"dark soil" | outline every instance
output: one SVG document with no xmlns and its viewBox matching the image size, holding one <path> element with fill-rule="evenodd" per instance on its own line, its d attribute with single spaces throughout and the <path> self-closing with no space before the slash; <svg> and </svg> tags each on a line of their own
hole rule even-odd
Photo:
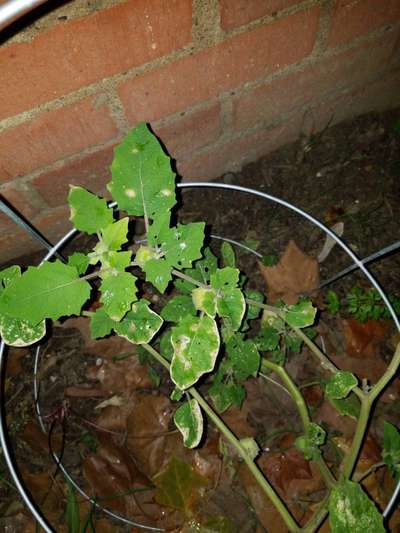
<svg viewBox="0 0 400 533">
<path fill-rule="evenodd" d="M 329 226 L 339 221 L 344 223 L 344 240 L 361 259 L 399 240 L 400 221 L 400 109 L 380 115 L 371 114 L 332 127 L 313 137 L 299 140 L 247 166 L 239 173 L 222 175 L 220 182 L 252 188 L 282 199 L 300 208 Z M 40 407 L 49 436 L 43 436 L 38 428 L 32 396 L 32 353 L 28 350 L 10 350 L 4 394 L 10 437 L 18 466 L 37 502 L 47 511 L 57 531 L 63 531 L 65 499 L 57 492 L 62 479 L 48 450 L 63 450 L 63 461 L 68 471 L 81 486 L 85 484 L 81 462 L 93 453 L 97 437 L 96 429 L 90 425 L 96 414 L 95 408 L 103 399 L 98 382 L 88 380 L 88 367 L 95 368 L 127 348 L 117 343 L 99 344 L 97 349 L 88 339 L 79 323 L 55 324 L 52 337 L 47 340 L 42 349 L 38 377 L 40 385 Z M 292 238 L 306 254 L 316 257 L 323 247 L 325 236 L 320 229 L 294 212 L 271 201 L 235 191 L 202 188 L 181 190 L 180 221 L 206 220 L 211 234 L 236 240 L 256 250 L 259 254 L 280 256 Z M 276 389 L 252 384 L 248 391 L 252 408 L 246 422 L 257 431 L 266 449 L 281 449 L 275 435 L 299 431 L 296 412 L 290 401 Z M 226 478 L 210 500 L 208 510 L 219 516 L 230 516 L 235 531 L 266 531 L 239 483 L 236 475 L 232 481 L 232 491 Z M 34 531 L 32 519 L 25 513 L 0 454 L 0 518 L 0 523 L 7 532 Z M 400 253 L 393 253 L 371 264 L 370 270 L 386 291 L 400 296 Z M 352 263 L 350 259 L 337 245 L 319 268 L 322 283 Z M 265 286 L 258 268 L 256 255 L 237 249 L 238 265 L 251 280 L 252 286 L 261 289 Z M 355 283 L 367 287 L 368 283 L 360 272 L 354 272 L 329 286 L 343 296 Z M 305 381 L 313 376 L 313 364 L 293 357 L 289 367 L 296 380 Z M 95 531 L 139 531 L 109 519 L 94 518 Z M 66 390 L 88 384 L 93 395 L 68 397 L 68 416 L 62 417 Z M 323 498 L 320 488 L 315 486 L 307 504 L 297 501 L 295 511 L 300 521 L 311 501 Z M 397 408 L 390 401 L 377 411 L 377 418 L 383 412 L 387 419 L 398 421 L 398 397 L 394 396 Z M 392 349 L 394 327 L 389 325 L 379 354 L 383 357 Z M 43 472 L 52 472 L 51 484 L 34 485 L 32 477 L 38 480 Z M 154 397 L 157 393 L 150 383 L 140 387 L 140 396 Z M 320 406 L 318 393 L 308 395 L 314 414 Z M 168 394 L 169 386 L 163 372 L 161 390 Z M 211 238 L 211 246 L 217 253 L 221 240 Z M 337 319 L 329 319 L 324 327 L 335 328 Z M 82 239 L 68 248 L 72 249 L 88 243 Z M 24 258 L 21 263 L 35 262 L 37 258 Z M 378 425 L 374 435 L 378 443 L 380 438 Z M 129 440 L 129 436 L 117 445 L 123 447 Z M 344 345 L 341 328 L 338 343 Z M 154 302 L 158 295 L 149 294 Z M 334 449 L 326 452 L 334 456 Z M 52 493 L 57 502 L 52 504 Z"/>
</svg>

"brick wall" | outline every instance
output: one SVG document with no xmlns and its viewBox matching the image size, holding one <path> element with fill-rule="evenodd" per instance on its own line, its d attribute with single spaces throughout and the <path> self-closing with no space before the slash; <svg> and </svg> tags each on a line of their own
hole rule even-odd
<svg viewBox="0 0 400 533">
<path fill-rule="evenodd" d="M 128 130 L 140 121 L 148 121 L 163 140 L 184 179 L 211 179 L 229 170 L 237 170 L 244 164 L 296 138 L 307 129 L 317 130 L 360 113 L 400 105 L 400 0 L 155 0 L 76 0 L 68 3 L 57 2 L 57 8 L 21 22 L 3 32 L 0 50 L 0 193 L 51 240 L 55 240 L 69 227 L 68 212 L 65 206 L 69 183 L 80 184 L 95 192 L 104 191 L 114 146 Z M 37 248 L 37 244 L 0 214 L 0 264 Z"/>
</svg>

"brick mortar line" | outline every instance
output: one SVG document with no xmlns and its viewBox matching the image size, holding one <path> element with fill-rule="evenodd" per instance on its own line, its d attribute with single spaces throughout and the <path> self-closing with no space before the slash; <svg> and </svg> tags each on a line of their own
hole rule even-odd
<svg viewBox="0 0 400 533">
<path fill-rule="evenodd" d="M 233 90 L 236 96 L 245 95 L 258 87 L 297 72 L 301 72 L 311 65 L 318 65 L 323 64 L 324 60 L 335 56 L 348 49 L 356 47 L 360 40 L 366 41 L 365 35 L 364 37 L 358 39 L 356 44 L 351 46 L 343 46 L 331 49 L 321 56 L 309 56 L 298 63 L 291 65 L 277 72 L 244 83 L 236 89 L 229 89 L 208 99 L 197 102 L 188 108 L 186 113 L 191 114 L 206 108 L 218 101 L 221 103 L 221 110 L 223 113 L 228 109 Z M 5 184 L 11 183 L 28 183 L 43 172 L 61 169 L 64 164 L 72 162 L 108 146 L 112 146 L 116 142 L 128 131 L 130 127 L 127 123 L 125 117 L 120 118 L 120 124 L 117 124 L 119 131 L 119 135 L 104 143 L 88 147 L 81 151 L 70 155 L 34 170 L 21 177 L 3 183 Z M 155 127 L 171 125 L 181 117 L 181 110 L 154 122 Z M 225 139 L 229 131 L 227 115 L 222 115 L 225 121 L 220 123 L 223 127 L 221 138 Z M 382 28 L 369 35 L 367 40 L 371 40 L 377 36 L 386 33 L 385 28 Z M 109 94 L 105 93 L 104 96 L 106 105 L 110 106 Z M 115 87 L 111 87 L 109 91 L 114 91 L 116 100 L 122 105 L 115 91 Z M 339 90 L 354 87 L 351 83 L 349 86 L 341 85 Z M 385 67 L 377 74 L 387 73 Z M 97 90 L 91 94 L 101 93 L 101 91 Z M 392 31 L 398 29 L 394 25 Z M 323 93 L 322 98 L 329 93 Z M 76 97 L 74 101 L 79 100 Z M 397 26 L 400 27 L 400 22 Z"/>
<path fill-rule="evenodd" d="M 355 89 L 365 87 L 361 83 L 349 86 L 343 89 L 341 88 L 322 94 L 320 98 L 316 98 L 311 101 L 280 115 L 280 116 L 266 125 L 260 121 L 253 126 L 241 132 L 226 132 L 222 134 L 217 142 L 200 148 L 191 154 L 191 157 L 180 159 L 181 162 L 187 161 L 192 157 L 200 156 L 208 153 L 215 148 L 222 147 L 229 143 L 263 131 L 265 132 L 272 131 L 277 127 L 283 125 L 299 113 L 305 113 L 312 111 L 325 102 L 328 103 L 334 101 L 336 97 L 342 93 Z M 112 146 L 116 141 L 114 141 L 88 148 L 85 153 L 81 152 L 68 157 L 53 164 L 36 171 L 29 176 L 25 176 L 16 181 L 8 182 L 14 185 L 18 184 L 17 190 L 24 192 L 25 185 L 31 185 L 29 179 L 30 179 L 44 171 L 55 170 L 62 167 L 65 163 L 73 161 L 95 152 L 100 148 L 104 148 Z M 54 207 L 49 206 L 43 199 L 43 207 L 37 216 L 44 216 L 66 206 L 66 204 Z M 399 68 L 394 67 L 393 69 L 389 69 L 386 74 L 400 72 Z M 382 78 L 378 75 L 371 80 L 369 85 L 378 81 Z M 3 231 L 4 235 L 10 235 L 14 232 L 10 228 Z M 6 183 L 1 185 L 0 192 L 3 187 Z M 40 194 L 33 188 L 38 195 Z"/>
<path fill-rule="evenodd" d="M 207 153 L 216 148 L 221 147 L 230 142 L 238 140 L 262 131 L 271 131 L 277 127 L 283 125 L 298 113 L 306 113 L 313 110 L 324 103 L 329 103 L 335 100 L 337 96 L 355 89 L 361 89 L 381 80 L 381 76 L 377 75 L 375 78 L 371 79 L 367 86 L 361 83 L 356 83 L 350 86 L 326 92 L 319 97 L 314 98 L 313 100 L 291 110 L 280 114 L 279 117 L 266 124 L 261 121 L 243 131 L 234 132 L 229 136 L 221 136 L 218 141 L 210 145 L 199 148 L 188 157 L 180 160 L 181 162 L 189 160 L 194 156 L 199 156 Z M 400 70 L 398 67 L 386 72 L 387 75 L 398 72 L 400 74 Z"/>
<path fill-rule="evenodd" d="M 20 125 L 34 118 L 44 112 L 56 110 L 67 106 L 101 92 L 109 92 L 116 91 L 116 88 L 119 83 L 140 76 L 140 75 L 157 69 L 189 56 L 194 53 L 199 53 L 213 46 L 207 46 L 197 47 L 190 43 L 179 50 L 175 50 L 171 53 L 139 66 L 130 69 L 123 73 L 118 73 L 80 88 L 67 94 L 25 111 L 19 114 L 4 119 L 0 121 L 0 131 L 3 129 L 10 129 Z M 400 27 L 400 23 L 395 24 L 389 24 L 365 35 L 359 37 L 350 42 L 327 50 L 323 55 L 312 53 L 305 59 L 309 61 L 318 60 L 322 60 L 326 57 L 330 57 L 343 51 L 358 46 L 361 42 L 366 42 L 386 33 L 388 25 L 393 32 Z M 286 73 L 292 69 L 296 71 L 298 65 L 304 62 L 304 59 L 298 63 L 293 64 L 271 75 L 270 79 L 277 77 L 282 73 Z M 313 3 L 319 2 L 322 0 L 311 0 L 306 4 Z"/>
<path fill-rule="evenodd" d="M 333 5 L 332 0 L 321 0 L 321 14 L 319 20 L 317 35 L 316 41 L 314 46 L 313 53 L 317 56 L 322 55 L 327 51 L 328 47 L 328 42 L 329 32 L 331 28 L 332 17 L 333 11 Z"/>
<path fill-rule="evenodd" d="M 17 126 L 37 116 L 42 112 L 56 110 L 69 105 L 103 90 L 115 90 L 118 83 L 131 79 L 158 68 L 167 65 L 196 53 L 199 53 L 237 35 L 280 19 L 288 14 L 305 9 L 311 5 L 317 5 L 322 0 L 307 0 L 303 4 L 297 5 L 280 12 L 280 16 L 276 18 L 264 17 L 241 27 L 238 32 L 221 32 L 222 40 L 219 40 L 210 46 L 207 42 L 199 43 L 191 42 L 183 47 L 161 57 L 119 73 L 113 75 L 94 82 L 68 93 L 12 116 L 0 120 L 0 130 L 12 128 Z"/>
<path fill-rule="evenodd" d="M 297 4 L 285 8 L 277 12 L 276 16 L 266 15 L 251 21 L 243 25 L 226 31 L 222 30 L 224 38 L 230 38 L 261 26 L 275 22 L 286 17 L 306 10 L 317 5 L 321 5 L 324 0 L 302 0 Z"/>
</svg>

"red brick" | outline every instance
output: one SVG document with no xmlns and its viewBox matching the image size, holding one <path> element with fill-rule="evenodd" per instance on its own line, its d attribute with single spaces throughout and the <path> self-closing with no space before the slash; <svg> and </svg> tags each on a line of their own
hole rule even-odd
<svg viewBox="0 0 400 533">
<path fill-rule="evenodd" d="M 3 47 L 0 51 L 0 70 L 2 74 L 2 81 L 0 85 L 0 118 L 10 116 L 39 104 L 53 99 L 101 79 L 145 63 L 183 46 L 191 41 L 191 0 L 129 0 L 127 2 L 57 26 L 40 34 L 29 43 L 18 43 Z"/>
<path fill-rule="evenodd" d="M 282 146 L 297 139 L 301 126 L 301 115 L 292 118 L 286 123 L 279 126 L 271 130 L 267 130 L 263 129 L 239 138 L 227 142 L 221 146 L 214 147 L 189 159 L 178 162 L 178 171 L 185 181 L 190 181 L 199 179 L 204 181 L 215 178 L 229 171 L 236 171 L 249 162 L 257 160 L 261 156 L 273 151 Z"/>
<path fill-rule="evenodd" d="M 245 129 L 261 121 L 267 125 L 281 115 L 303 105 L 320 99 L 323 95 L 337 90 L 343 87 L 349 87 L 359 84 L 363 84 L 376 77 L 378 73 L 384 69 L 393 53 L 396 40 L 396 34 L 392 33 L 363 46 L 351 49 L 332 57 L 323 59 L 318 63 L 310 66 L 301 72 L 290 74 L 286 76 L 269 82 L 243 95 L 233 99 L 233 105 L 234 127 L 239 130 Z"/>
<path fill-rule="evenodd" d="M 66 234 L 73 227 L 69 219 L 70 214 L 69 207 L 63 206 L 51 210 L 39 215 L 32 220 L 35 226 L 52 244 L 56 244 L 60 238 Z"/>
<path fill-rule="evenodd" d="M 11 184 L 9 184 L 0 188 L 0 198 L 4 199 L 10 207 L 28 221 L 37 213 L 37 209 L 30 203 L 28 194 L 18 190 Z M 4 213 L 0 212 L 0 233 L 14 231 L 17 227 L 16 223 Z"/>
<path fill-rule="evenodd" d="M 220 0 L 221 10 L 221 27 L 225 30 L 229 30 L 240 26 L 267 15 L 272 15 L 299 2 L 299 0 L 270 0 L 267 2 L 262 2 L 259 0 Z"/>
<path fill-rule="evenodd" d="M 10 233 L 4 233 L 0 234 L 0 269 L 7 263 L 12 261 L 17 263 L 16 258 L 41 250 L 43 246 L 26 232 L 22 230 L 18 230 Z"/>
<path fill-rule="evenodd" d="M 386 24 L 397 22 L 400 18 L 400 4 L 399 0 L 336 0 L 333 11 L 331 28 L 329 36 L 329 46 L 336 46 L 345 43 L 370 32 Z"/>
<path fill-rule="evenodd" d="M 108 147 L 94 153 L 80 157 L 76 160 L 66 163 L 60 168 L 44 172 L 32 180 L 32 184 L 38 191 L 45 200 L 49 206 L 54 207 L 66 204 L 70 184 L 82 186 L 95 193 L 99 193 L 104 189 L 105 185 L 111 178 L 109 167 L 110 167 L 113 157 L 113 147 Z"/>
<path fill-rule="evenodd" d="M 133 124 L 143 120 L 150 122 L 186 108 L 194 103 L 207 99 L 222 92 L 239 86 L 245 82 L 276 71 L 286 66 L 297 62 L 310 54 L 313 48 L 318 24 L 320 10 L 318 5 L 312 9 L 294 14 L 230 38 L 218 45 L 182 59 L 161 68 L 122 83 L 118 89 L 129 118 Z"/>
<path fill-rule="evenodd" d="M 154 131 L 159 137 L 165 146 L 170 156 L 178 160 L 183 156 L 188 155 L 196 149 L 215 142 L 219 137 L 221 133 L 220 114 L 220 106 L 218 102 L 200 110 L 185 114 L 170 124 L 158 127 L 154 127 Z"/>
<path fill-rule="evenodd" d="M 116 137 L 118 131 L 106 107 L 94 107 L 91 97 L 72 105 L 56 110 L 42 113 L 31 120 L 11 129 L 5 130 L 0 134 L 0 180 L 7 181 L 19 175 L 24 175 L 34 170 L 67 156 L 78 152 L 90 146 L 102 143 Z"/>
</svg>

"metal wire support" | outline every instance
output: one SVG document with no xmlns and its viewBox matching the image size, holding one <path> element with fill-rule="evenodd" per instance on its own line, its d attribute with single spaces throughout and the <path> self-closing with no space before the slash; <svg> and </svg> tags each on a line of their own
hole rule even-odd
<svg viewBox="0 0 400 533">
<path fill-rule="evenodd" d="M 10 0 L 0 5 L 0 31 L 24 15 L 44 3 L 48 0 Z"/>
</svg>

